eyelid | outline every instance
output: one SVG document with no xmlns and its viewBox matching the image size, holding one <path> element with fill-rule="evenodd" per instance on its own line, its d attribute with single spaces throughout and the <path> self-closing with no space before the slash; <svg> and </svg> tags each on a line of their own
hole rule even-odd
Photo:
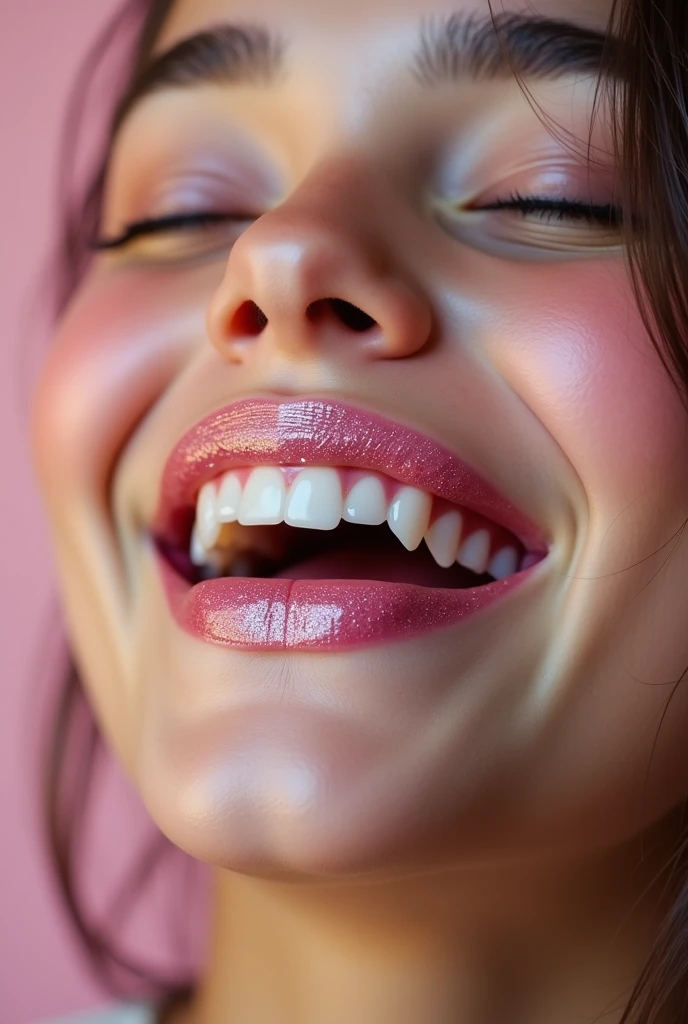
<svg viewBox="0 0 688 1024">
<path fill-rule="evenodd" d="M 466 208 L 478 212 L 519 212 L 525 218 L 536 216 L 542 222 L 550 223 L 554 221 L 560 224 L 587 221 L 609 230 L 620 230 L 623 223 L 623 210 L 621 206 L 613 203 L 595 203 L 572 196 L 553 198 L 549 196 L 523 195 L 513 190 L 508 196 L 496 198 L 493 202 L 476 207 Z"/>
<path fill-rule="evenodd" d="M 203 157 L 196 154 L 191 165 L 186 159 L 175 167 L 174 162 L 165 160 L 156 166 L 150 166 L 142 176 L 134 175 L 130 169 L 122 174 L 124 179 L 119 189 L 116 185 L 109 205 L 106 201 L 104 219 L 100 227 L 101 234 L 110 238 L 120 237 L 130 225 L 146 221 L 151 222 L 177 216 L 210 213 L 241 213 L 251 217 L 272 198 L 272 191 L 268 192 L 261 167 L 253 164 L 245 165 L 240 153 L 226 162 L 215 154 Z"/>
<path fill-rule="evenodd" d="M 146 204 L 146 214 L 149 219 L 157 219 L 184 211 L 205 210 L 219 206 L 226 206 L 229 196 L 233 204 L 246 203 L 248 199 L 247 190 L 235 176 L 195 171 L 195 173 L 180 173 L 172 177 L 161 177 Z"/>
<path fill-rule="evenodd" d="M 619 230 L 606 231 L 603 225 L 579 224 L 574 220 L 563 225 L 542 223 L 535 216 L 519 219 L 519 211 L 461 210 L 446 202 L 436 203 L 434 213 L 437 224 L 459 242 L 501 259 L 518 262 L 549 263 L 553 261 L 573 261 L 604 258 L 622 254 L 624 247 L 623 238 Z"/>
<path fill-rule="evenodd" d="M 611 168 L 608 173 L 593 172 L 588 166 L 572 165 L 555 165 L 539 166 L 534 165 L 503 177 L 499 182 L 475 192 L 463 207 L 468 208 L 487 206 L 512 193 L 517 193 L 523 196 L 542 196 L 554 201 L 574 201 L 590 205 L 614 205 L 617 199 L 617 191 L 614 186 L 614 175 Z"/>
<path fill-rule="evenodd" d="M 91 248 L 97 251 L 111 250 L 121 247 L 138 238 L 186 230 L 194 227 L 199 230 L 211 224 L 251 221 L 258 215 L 245 213 L 204 211 L 200 210 L 170 214 L 163 217 L 149 217 L 128 223 L 119 234 L 112 236 L 100 236 L 91 243 Z"/>
</svg>

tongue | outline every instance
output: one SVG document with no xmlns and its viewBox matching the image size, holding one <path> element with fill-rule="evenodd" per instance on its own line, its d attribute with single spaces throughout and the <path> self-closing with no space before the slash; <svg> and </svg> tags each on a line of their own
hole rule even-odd
<svg viewBox="0 0 688 1024">
<path fill-rule="evenodd" d="M 275 574 L 275 578 L 298 579 L 363 579 L 394 583 L 404 583 L 437 588 L 469 588 L 491 581 L 491 577 L 477 574 L 457 564 L 449 568 L 439 567 L 424 545 L 412 552 L 387 549 L 355 548 L 324 552 L 285 567 Z"/>
</svg>

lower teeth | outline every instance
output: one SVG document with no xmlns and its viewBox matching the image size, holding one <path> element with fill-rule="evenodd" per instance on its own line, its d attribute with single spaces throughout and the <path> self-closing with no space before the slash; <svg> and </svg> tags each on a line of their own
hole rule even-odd
<svg viewBox="0 0 688 1024">
<path fill-rule="evenodd" d="M 413 552 L 401 551 L 386 544 L 364 545 L 343 544 L 337 547 L 322 547 L 322 535 L 321 531 L 310 546 L 302 541 L 295 548 L 277 558 L 266 557 L 258 551 L 211 552 L 210 561 L 195 567 L 194 582 L 219 578 L 348 579 L 363 579 L 411 584 L 442 589 L 465 589 L 487 584 L 495 580 L 489 573 L 478 574 L 456 563 L 448 568 L 439 567 L 423 545 Z M 360 528 L 352 527 L 360 540 Z M 350 535 L 341 540 L 352 540 Z"/>
</svg>

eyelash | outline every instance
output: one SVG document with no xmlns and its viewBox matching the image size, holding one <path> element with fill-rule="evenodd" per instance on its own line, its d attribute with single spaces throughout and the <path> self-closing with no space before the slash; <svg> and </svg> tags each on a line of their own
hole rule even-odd
<svg viewBox="0 0 688 1024">
<path fill-rule="evenodd" d="M 516 191 L 512 191 L 508 200 L 499 199 L 490 204 L 473 208 L 480 211 L 489 210 L 513 209 L 522 213 L 524 217 L 534 213 L 539 215 L 539 219 L 549 221 L 553 219 L 562 222 L 567 219 L 574 220 L 584 220 L 607 227 L 620 228 L 622 221 L 622 213 L 621 208 L 612 204 L 596 204 L 562 198 L 556 200 L 542 196 L 530 195 L 523 196 Z"/>
<path fill-rule="evenodd" d="M 515 190 L 507 199 L 499 199 L 488 205 L 472 208 L 479 211 L 511 209 L 519 212 L 525 217 L 531 214 L 538 214 L 540 220 L 584 220 L 609 227 L 620 227 L 622 220 L 621 209 L 611 204 L 591 204 L 576 200 L 554 199 L 533 195 L 523 196 Z M 203 227 L 222 222 L 248 220 L 253 219 L 246 215 L 211 212 L 204 212 L 175 214 L 164 217 L 143 219 L 128 225 L 121 235 L 111 239 L 97 239 L 92 246 L 96 250 L 110 250 L 122 247 L 139 237 L 178 230 Z"/>
<path fill-rule="evenodd" d="M 110 239 L 99 239 L 94 242 L 92 247 L 96 250 L 109 250 L 119 248 L 136 239 L 143 236 L 191 228 L 209 226 L 216 223 L 235 221 L 239 222 L 252 219 L 250 215 L 203 211 L 196 213 L 186 213 L 174 214 L 163 217 L 143 219 L 130 224 L 125 229 L 120 236 Z"/>
</svg>

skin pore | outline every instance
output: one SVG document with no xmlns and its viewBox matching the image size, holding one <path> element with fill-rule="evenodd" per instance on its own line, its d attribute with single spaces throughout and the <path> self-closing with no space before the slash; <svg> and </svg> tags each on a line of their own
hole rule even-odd
<svg viewBox="0 0 688 1024">
<path fill-rule="evenodd" d="M 678 807 L 688 792 L 686 694 L 671 687 L 688 663 L 684 615 L 688 557 L 680 530 L 688 505 L 686 414 L 639 320 L 614 222 L 499 207 L 518 194 L 613 206 L 615 175 L 604 103 L 590 129 L 596 78 L 584 61 L 527 77 L 536 111 L 509 72 L 446 60 L 452 28 L 489 15 L 487 0 L 250 0 L 178 0 L 154 50 L 157 57 L 211 26 L 264 26 L 277 42 L 253 31 L 253 68 L 226 67 L 202 83 L 170 71 L 131 106 L 114 143 L 101 236 L 115 242 L 134 223 L 181 213 L 235 211 L 239 220 L 142 233 L 100 251 L 61 323 L 36 396 L 32 428 L 35 458 L 49 510 L 72 642 L 100 726 L 162 831 L 182 849 L 214 866 L 214 901 L 208 960 L 193 1004 L 179 1013 L 174 1024 L 571 1024 L 596 1017 L 615 1024 L 673 895 L 666 866 L 682 823 Z M 402 641 L 334 652 L 262 652 L 205 642 L 182 631 L 170 612 L 153 550 L 152 531 L 164 465 L 179 437 L 214 410 L 246 397 L 341 400 L 421 431 L 455 451 L 546 531 L 550 552 L 518 592 L 464 622 Z M 494 7 L 604 32 L 610 8 L 603 2 L 542 1 Z M 375 318 L 379 331 L 359 334 L 336 320 L 310 321 L 311 303 L 342 298 Z M 241 331 L 236 313 L 254 302 L 268 319 L 261 333 Z"/>
</svg>

